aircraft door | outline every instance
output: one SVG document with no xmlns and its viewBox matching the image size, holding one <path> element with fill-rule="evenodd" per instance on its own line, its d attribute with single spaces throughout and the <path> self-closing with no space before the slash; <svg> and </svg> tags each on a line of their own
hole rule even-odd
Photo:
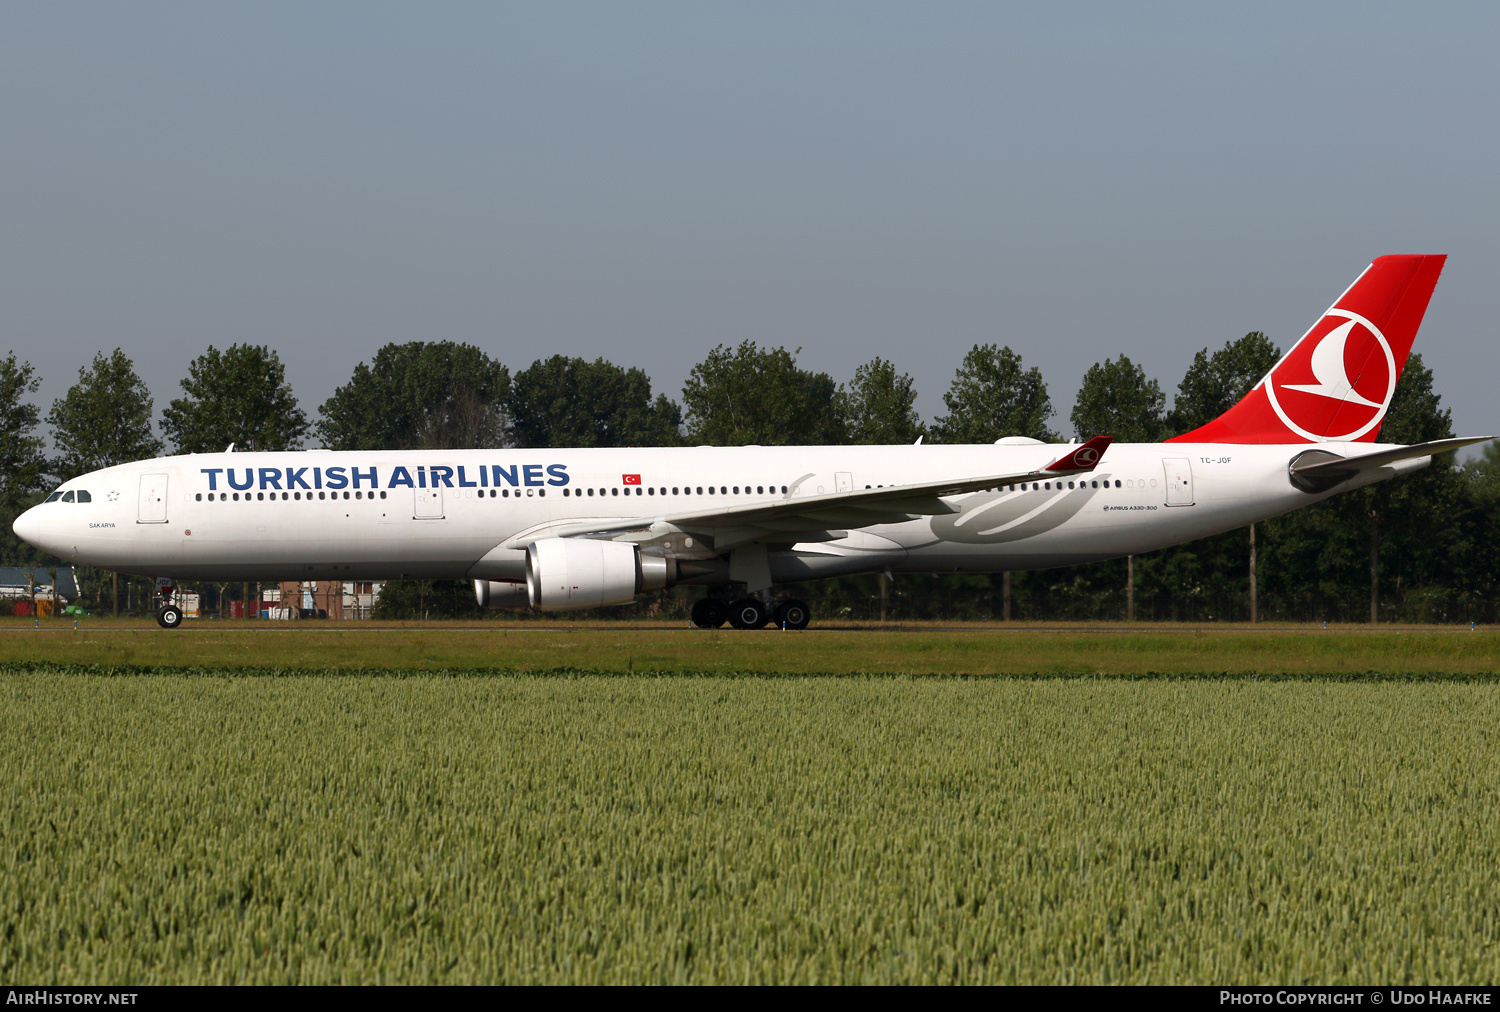
<svg viewBox="0 0 1500 1012">
<path fill-rule="evenodd" d="M 836 491 L 843 492 L 852 491 L 853 487 L 852 472 L 835 472 L 835 487 Z"/>
<path fill-rule="evenodd" d="M 442 519 L 444 515 L 442 488 L 419 488 L 414 491 L 415 498 L 413 515 L 415 519 Z"/>
<path fill-rule="evenodd" d="M 163 473 L 141 475 L 139 490 L 138 523 L 167 523 L 166 501 L 167 497 L 168 475 Z"/>
<path fill-rule="evenodd" d="M 1192 506 L 1195 501 L 1191 466 L 1189 458 L 1163 458 L 1166 486 L 1166 506 Z"/>
</svg>

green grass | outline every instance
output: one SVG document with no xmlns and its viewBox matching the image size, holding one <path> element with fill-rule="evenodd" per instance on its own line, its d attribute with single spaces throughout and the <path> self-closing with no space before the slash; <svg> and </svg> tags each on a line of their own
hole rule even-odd
<svg viewBox="0 0 1500 1012">
<path fill-rule="evenodd" d="M 1417 680 L 799 677 L 439 676 L 413 671 L 273 677 L 252 671 L 91 674 L 32 666 L 0 668 L 0 911 L 0 980 L 6 983 L 349 982 L 1248 982 L 1481 983 L 1500 977 L 1499 683 L 1489 678 Z"/>
<path fill-rule="evenodd" d="M 683 672 L 1014 674 L 1278 673 L 1315 674 L 1366 672 L 1479 674 L 1500 671 L 1500 630 L 1445 627 L 1217 627 L 1096 625 L 1074 628 L 1038 625 L 843 627 L 802 632 L 703 630 L 657 624 L 580 624 L 550 621 L 404 626 L 356 623 L 199 622 L 169 634 L 152 624 L 85 620 L 75 634 L 69 622 L 44 623 L 40 631 L 24 620 L 0 620 L 0 663 L 19 661 L 80 664 L 429 670 L 487 668 L 511 669 L 646 670 Z"/>
</svg>

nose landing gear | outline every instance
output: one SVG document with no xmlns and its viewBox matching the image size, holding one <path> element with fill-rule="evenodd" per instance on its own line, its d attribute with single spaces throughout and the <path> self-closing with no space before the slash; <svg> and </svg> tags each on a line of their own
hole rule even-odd
<svg viewBox="0 0 1500 1012">
<path fill-rule="evenodd" d="M 165 629 L 176 629 L 180 627 L 183 620 L 183 614 L 180 608 L 173 603 L 175 595 L 175 587 L 169 583 L 163 585 L 158 589 L 161 601 L 158 607 L 156 615 L 158 624 Z"/>
</svg>

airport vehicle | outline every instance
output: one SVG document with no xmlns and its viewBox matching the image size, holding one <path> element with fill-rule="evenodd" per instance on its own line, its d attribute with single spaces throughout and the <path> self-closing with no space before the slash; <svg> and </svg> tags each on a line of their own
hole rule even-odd
<svg viewBox="0 0 1500 1012">
<path fill-rule="evenodd" d="M 1490 437 L 1450 439 L 1407 447 L 1374 442 L 1446 257 L 1388 256 L 1375 260 L 1248 395 L 1209 425 L 1159 444 L 1119 444 L 1102 435 L 1081 444 L 1051 445 L 1009 436 L 991 445 L 820 446 L 233 453 L 173 456 L 112 467 L 69 480 L 13 524 L 19 538 L 73 563 L 178 580 L 365 580 L 415 578 L 471 579 L 482 606 L 570 610 L 628 603 L 640 591 L 693 583 L 734 590 L 697 603 L 695 625 L 806 627 L 810 617 L 805 603 L 770 599 L 771 586 L 865 572 L 986 572 L 1057 567 L 1140 553 L 1250 524 L 1361 486 L 1423 468 L 1438 454 Z M 177 627 L 183 615 L 168 594 L 158 614 L 163 627 Z"/>
</svg>

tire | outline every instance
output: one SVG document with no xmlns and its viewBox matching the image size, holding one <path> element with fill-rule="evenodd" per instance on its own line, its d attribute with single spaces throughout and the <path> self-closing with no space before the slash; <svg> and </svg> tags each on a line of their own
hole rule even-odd
<svg viewBox="0 0 1500 1012">
<path fill-rule="evenodd" d="M 723 625 L 729 614 L 723 602 L 713 598 L 702 598 L 693 605 L 690 618 L 692 625 L 698 628 L 717 628 Z"/>
<path fill-rule="evenodd" d="M 157 613 L 158 624 L 165 629 L 176 629 L 180 627 L 183 619 L 183 615 L 181 609 L 174 605 L 168 605 L 161 608 Z"/>
<path fill-rule="evenodd" d="M 810 609 L 805 602 L 795 599 L 789 599 L 778 604 L 775 615 L 775 622 L 778 627 L 789 630 L 801 630 L 806 628 L 810 621 Z"/>
<path fill-rule="evenodd" d="M 765 605 L 760 601 L 754 598 L 746 598 L 735 601 L 729 608 L 729 622 L 736 629 L 759 629 L 766 625 L 769 619 L 769 614 Z"/>
</svg>

